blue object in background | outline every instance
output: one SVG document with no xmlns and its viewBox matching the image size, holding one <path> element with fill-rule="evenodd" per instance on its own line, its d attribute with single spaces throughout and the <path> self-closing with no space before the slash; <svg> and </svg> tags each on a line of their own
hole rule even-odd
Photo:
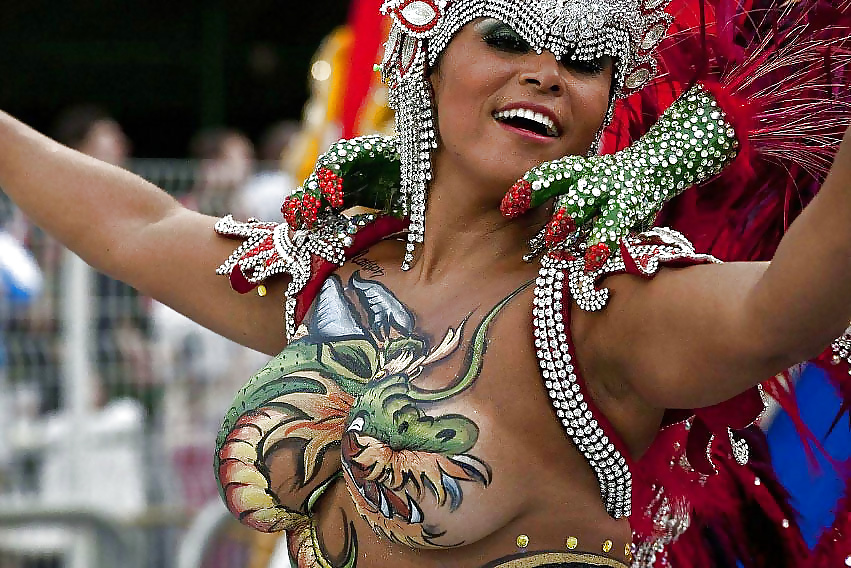
<svg viewBox="0 0 851 568">
<path fill-rule="evenodd" d="M 19 242 L 6 232 L 0 229 L 0 325 L 7 316 L 10 309 L 29 303 L 40 293 L 42 286 L 42 275 L 33 257 Z M 2 328 L 0 328 L 0 373 L 5 365 L 6 356 L 2 338 Z"/>
<path fill-rule="evenodd" d="M 781 412 L 769 428 L 767 434 L 772 454 L 772 460 L 780 481 L 791 494 L 794 507 L 801 513 L 801 529 L 808 544 L 812 549 L 823 531 L 832 525 L 835 517 L 834 506 L 842 496 L 845 486 L 831 465 L 817 451 L 818 469 L 814 469 L 803 448 L 792 421 L 786 414 Z M 803 374 L 796 386 L 797 399 L 803 420 L 836 461 L 851 459 L 851 432 L 848 415 L 842 418 L 829 436 L 825 437 L 839 410 L 840 398 L 822 370 L 811 365 Z"/>
<path fill-rule="evenodd" d="M 30 253 L 12 236 L 0 229 L 0 292 L 5 300 L 15 304 L 25 304 L 39 294 L 42 286 L 42 278 L 38 266 Z"/>
</svg>

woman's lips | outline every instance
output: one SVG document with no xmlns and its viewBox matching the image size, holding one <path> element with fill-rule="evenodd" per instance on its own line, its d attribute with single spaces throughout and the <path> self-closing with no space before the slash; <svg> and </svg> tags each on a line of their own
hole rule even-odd
<svg viewBox="0 0 851 568">
<path fill-rule="evenodd" d="M 500 121 L 495 119 L 495 122 L 503 129 L 531 141 L 538 143 L 551 143 L 559 140 L 560 138 L 543 135 L 527 129 L 516 127 L 508 123 Z"/>
<path fill-rule="evenodd" d="M 518 101 L 507 104 L 501 108 L 493 112 L 493 117 L 498 120 L 503 120 L 520 117 L 529 120 L 541 125 L 547 129 L 547 134 L 552 137 L 557 137 L 562 134 L 563 128 L 556 112 L 548 107 L 543 105 L 525 101 Z"/>
<path fill-rule="evenodd" d="M 546 106 L 525 101 L 517 101 L 506 105 L 492 113 L 493 119 L 506 130 L 523 137 L 528 140 L 538 143 L 548 142 L 559 139 L 563 131 L 562 126 L 555 112 Z"/>
</svg>

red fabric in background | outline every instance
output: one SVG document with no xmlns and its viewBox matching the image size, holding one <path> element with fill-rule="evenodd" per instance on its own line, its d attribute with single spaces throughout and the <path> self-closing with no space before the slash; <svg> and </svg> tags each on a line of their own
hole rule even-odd
<svg viewBox="0 0 851 568">
<path fill-rule="evenodd" d="M 379 11 L 383 0 L 353 0 L 350 8 L 349 25 L 356 38 L 351 51 L 348 72 L 349 72 L 342 113 L 343 126 L 342 137 L 349 138 L 359 135 L 357 123 L 360 111 L 369 92 L 375 73 L 372 66 L 380 60 L 380 50 L 384 39 L 383 34 L 382 17 Z"/>
</svg>

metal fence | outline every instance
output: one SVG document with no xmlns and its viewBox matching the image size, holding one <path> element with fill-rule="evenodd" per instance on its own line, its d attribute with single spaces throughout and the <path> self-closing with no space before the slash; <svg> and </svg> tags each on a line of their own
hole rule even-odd
<svg viewBox="0 0 851 568">
<path fill-rule="evenodd" d="M 218 499 L 212 472 L 213 443 L 221 420 L 236 390 L 267 358 L 201 328 L 170 309 L 95 271 L 30 223 L 6 201 L 0 204 L 4 229 L 26 245 L 42 269 L 44 284 L 40 297 L 29 306 L 0 308 L 0 341 L 5 347 L 5 362 L 0 373 L 0 568 L 211 568 L 288 566 L 274 538 L 260 536 L 228 520 Z M 130 168 L 191 205 L 218 214 L 215 209 L 233 204 L 244 215 L 268 216 L 268 211 L 246 210 L 263 200 L 239 195 L 246 186 L 216 187 L 201 183 L 205 164 L 182 161 L 137 161 Z M 279 194 L 271 196 L 280 203 L 287 188 L 281 184 Z"/>
</svg>

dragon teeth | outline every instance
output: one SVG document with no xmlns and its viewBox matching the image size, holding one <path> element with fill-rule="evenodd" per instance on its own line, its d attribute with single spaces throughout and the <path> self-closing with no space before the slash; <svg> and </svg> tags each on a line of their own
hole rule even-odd
<svg viewBox="0 0 851 568">
<path fill-rule="evenodd" d="M 540 113 L 520 108 L 522 109 L 514 109 L 506 111 L 501 111 L 494 114 L 494 117 L 498 120 L 505 120 L 513 118 L 522 118 L 536 122 L 544 126 L 551 136 L 558 136 L 558 131 L 556 130 L 554 121 L 550 118 Z"/>
</svg>

